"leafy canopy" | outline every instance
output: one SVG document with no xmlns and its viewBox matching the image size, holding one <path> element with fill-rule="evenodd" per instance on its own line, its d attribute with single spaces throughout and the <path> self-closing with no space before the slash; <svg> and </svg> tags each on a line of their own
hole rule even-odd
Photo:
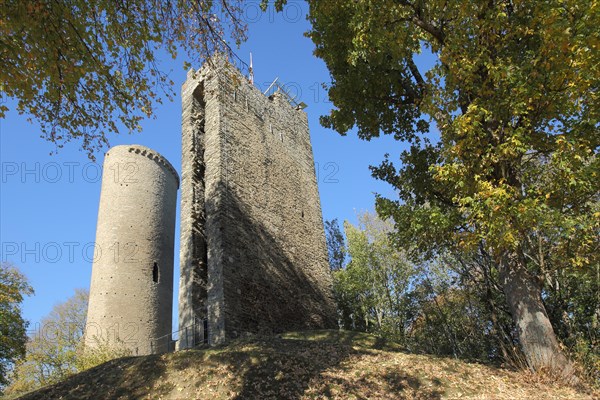
<svg viewBox="0 0 600 400">
<path fill-rule="evenodd" d="M 33 291 L 26 278 L 12 265 L 5 263 L 0 263 L 0 393 L 2 386 L 7 384 L 7 375 L 10 365 L 25 354 L 25 347 L 27 339 L 26 332 L 28 322 L 24 320 L 22 316 L 21 304 L 25 295 L 31 295 Z"/>
<path fill-rule="evenodd" d="M 340 270 L 344 267 L 346 256 L 346 251 L 344 240 L 344 236 L 341 230 L 337 218 L 329 221 L 324 221 L 324 224 L 330 269 L 332 271 Z"/>
<path fill-rule="evenodd" d="M 8 391 L 11 394 L 28 392 L 43 386 L 55 383 L 78 371 L 76 365 L 79 342 L 84 334 L 88 299 L 88 291 L 77 288 L 74 295 L 65 302 L 55 305 L 47 316 L 43 318 L 41 322 L 29 338 L 26 347 L 26 356 L 16 363 Z"/>
<path fill-rule="evenodd" d="M 392 221 L 383 221 L 371 213 L 365 212 L 357 215 L 359 224 L 355 226 L 346 221 L 343 226 L 347 239 L 347 248 L 348 263 L 333 271 L 334 289 L 341 326 L 346 329 L 356 329 L 375 332 L 388 336 L 393 336 L 397 339 L 403 335 L 403 330 L 406 324 L 405 311 L 405 297 L 417 269 L 408 262 L 403 251 L 398 250 L 389 240 L 388 234 L 393 228 Z"/>
<path fill-rule="evenodd" d="M 411 142 L 411 148 L 401 154 L 400 161 L 387 157 L 381 165 L 372 168 L 373 175 L 392 184 L 398 191 L 398 199 L 378 198 L 377 207 L 382 217 L 392 216 L 397 225 L 396 240 L 416 245 L 421 254 L 432 255 L 441 247 L 474 248 L 483 243 L 497 259 L 514 253 L 541 272 L 556 267 L 591 265 L 599 252 L 600 214 L 599 202 L 600 162 L 598 157 L 599 131 L 600 35 L 600 4 L 597 0 L 487 1 L 480 0 L 451 3 L 444 1 L 360 0 L 356 1 L 310 1 L 310 18 L 313 27 L 309 35 L 316 45 L 315 53 L 325 61 L 333 79 L 328 93 L 336 108 L 321 119 L 324 125 L 344 134 L 356 126 L 359 137 L 369 140 L 383 133 Z M 426 71 L 415 62 L 416 56 L 423 51 L 433 54 L 436 63 Z M 441 139 L 432 142 L 429 133 L 438 130 Z"/>
<path fill-rule="evenodd" d="M 11 396 L 29 392 L 44 386 L 57 383 L 76 373 L 113 359 L 131 355 L 131 352 L 106 340 L 98 340 L 97 346 L 93 348 L 84 348 L 84 340 L 89 294 L 87 290 L 81 289 L 76 289 L 74 294 L 64 302 L 56 304 L 48 315 L 44 317 L 33 333 L 28 339 L 25 356 L 17 362 L 11 374 L 10 384 L 5 392 Z"/>
<path fill-rule="evenodd" d="M 82 148 L 93 160 L 94 152 L 108 145 L 107 132 L 119 132 L 121 124 L 128 132 L 140 130 L 140 119 L 153 115 L 155 103 L 160 103 L 163 95 L 171 100 L 174 93 L 168 74 L 161 70 L 157 52 L 160 48 L 175 59 L 179 50 L 186 51 L 191 62 L 199 62 L 216 52 L 233 55 L 226 38 L 238 45 L 246 39 L 246 26 L 242 18 L 243 0 L 206 1 L 200 0 L 129 0 L 116 2 L 109 0 L 72 0 L 25 2 L 18 0 L 9 0 L 2 3 L 2 21 L 0 25 L 0 87 L 8 97 L 17 99 L 17 112 L 25 113 L 40 123 L 42 137 L 56 144 L 57 148 L 74 139 L 81 141 Z M 8 110 L 6 105 L 0 105 L 0 119 Z"/>
</svg>

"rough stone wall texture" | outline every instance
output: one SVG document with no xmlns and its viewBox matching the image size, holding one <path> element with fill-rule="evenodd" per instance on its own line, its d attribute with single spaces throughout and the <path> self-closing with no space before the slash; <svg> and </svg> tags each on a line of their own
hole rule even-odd
<svg viewBox="0 0 600 400">
<path fill-rule="evenodd" d="M 180 328 L 188 326 L 194 318 L 208 318 L 210 344 L 217 344 L 246 333 L 274 333 L 288 330 L 324 328 L 336 326 L 325 238 L 307 119 L 305 112 L 294 108 L 280 93 L 267 98 L 235 69 L 224 62 L 205 66 L 198 72 L 190 71 L 182 90 L 183 123 L 181 235 Z"/>
<path fill-rule="evenodd" d="M 142 355 L 166 351 L 170 343 L 168 338 L 151 344 L 151 339 L 170 334 L 172 329 L 173 261 L 176 204 L 179 181 L 177 173 L 168 161 L 151 149 L 137 145 L 114 146 L 105 156 L 96 237 L 96 252 L 93 263 L 86 331 L 86 346 L 96 347 L 100 341 L 129 348 L 133 354 Z"/>
</svg>

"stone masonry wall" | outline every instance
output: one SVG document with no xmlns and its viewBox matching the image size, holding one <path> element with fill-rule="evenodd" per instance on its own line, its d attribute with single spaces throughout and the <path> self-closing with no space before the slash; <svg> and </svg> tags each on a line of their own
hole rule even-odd
<svg viewBox="0 0 600 400">
<path fill-rule="evenodd" d="M 305 113 L 292 107 L 280 93 L 267 98 L 228 63 L 204 67 L 196 73 L 191 72 L 182 90 L 183 122 L 182 199 L 187 198 L 187 205 L 182 204 L 180 311 L 180 328 L 194 316 L 201 318 L 207 312 L 210 343 L 217 344 L 247 332 L 268 334 L 290 330 L 335 327 L 335 314 L 322 218 L 307 120 Z M 205 252 L 206 278 L 196 277 L 204 272 L 198 259 L 190 255 Z M 204 169 L 199 173 L 192 172 L 201 147 Z M 203 239 L 199 241 L 191 240 L 193 224 L 205 226 L 197 229 Z M 203 122 L 192 116 L 194 107 L 198 110 L 204 107 Z M 194 207 L 204 209 L 204 219 L 192 216 Z M 194 148 L 189 144 L 195 140 L 201 144 Z M 202 191 L 204 198 L 191 198 Z M 202 240 L 207 245 L 200 250 Z M 182 302 L 182 296 L 190 300 Z"/>
<path fill-rule="evenodd" d="M 102 185 L 96 234 L 96 245 L 92 273 L 85 339 L 87 348 L 106 344 L 129 348 L 134 356 L 167 351 L 171 340 L 166 336 L 161 342 L 152 340 L 170 334 L 172 323 L 173 273 L 173 254 L 176 204 L 179 181 L 177 173 L 168 161 L 149 148 L 137 145 L 114 146 L 106 155 L 103 167 Z"/>
<path fill-rule="evenodd" d="M 184 348 L 192 347 L 194 342 L 200 340 L 184 333 L 195 327 L 195 321 L 205 319 L 207 315 L 207 245 L 205 231 L 205 223 L 206 219 L 204 199 L 205 195 L 204 175 L 205 173 L 204 144 L 205 107 L 204 100 L 203 85 L 191 80 L 187 80 L 182 89 L 182 184 L 180 218 L 180 277 L 179 300 L 179 327 L 184 334 L 180 335 L 179 347 Z"/>
</svg>

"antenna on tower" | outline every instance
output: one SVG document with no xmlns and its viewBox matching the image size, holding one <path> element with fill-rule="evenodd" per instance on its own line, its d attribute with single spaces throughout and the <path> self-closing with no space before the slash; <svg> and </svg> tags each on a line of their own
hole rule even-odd
<svg viewBox="0 0 600 400">
<path fill-rule="evenodd" d="M 254 84 L 253 64 L 252 58 L 252 54 L 250 51 L 250 57 L 249 74 L 249 80 L 251 84 Z"/>
</svg>

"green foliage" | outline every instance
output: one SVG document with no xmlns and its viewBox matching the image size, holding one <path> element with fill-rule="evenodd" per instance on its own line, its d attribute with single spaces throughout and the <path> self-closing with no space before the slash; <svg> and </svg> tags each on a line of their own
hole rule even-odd
<svg viewBox="0 0 600 400">
<path fill-rule="evenodd" d="M 446 254 L 423 266 L 423 273 L 411 296 L 417 305 L 417 316 L 410 328 L 409 346 L 412 350 L 487 362 L 500 362 L 518 366 L 522 356 L 515 347 L 514 326 L 506 307 L 506 302 L 500 289 L 495 287 L 494 278 L 490 276 L 490 267 L 482 255 L 472 254 L 468 258 L 466 254 L 456 255 Z"/>
<path fill-rule="evenodd" d="M 8 393 L 23 393 L 46 385 L 55 383 L 78 371 L 77 364 L 80 343 L 85 330 L 88 295 L 86 290 L 78 289 L 73 296 L 63 303 L 55 305 L 49 314 L 41 322 L 39 327 L 27 342 L 25 357 L 16 364 L 11 383 Z"/>
<path fill-rule="evenodd" d="M 16 363 L 7 392 L 8 395 L 17 395 L 59 382 L 72 375 L 112 359 L 131 355 L 130 351 L 117 342 L 94 338 L 97 342 L 93 348 L 84 347 L 84 336 L 86 325 L 87 310 L 89 294 L 87 290 L 77 289 L 72 297 L 54 306 L 51 311 L 41 322 L 40 326 L 27 342 L 25 356 Z"/>
<path fill-rule="evenodd" d="M 598 156 L 600 119 L 600 57 L 597 28 L 600 24 L 600 3 L 596 0 L 491 1 L 480 0 L 465 2 L 427 1 L 353 1 L 310 1 L 311 38 L 316 45 L 315 53 L 325 61 L 333 78 L 328 94 L 336 107 L 321 122 L 343 134 L 356 126 L 359 137 L 369 140 L 383 133 L 410 142 L 410 149 L 402 153 L 399 160 L 387 156 L 380 166 L 371 167 L 374 176 L 391 184 L 397 191 L 398 199 L 377 197 L 377 212 L 384 218 L 391 218 L 395 221 L 394 243 L 410 250 L 415 258 L 431 260 L 447 252 L 454 254 L 486 253 L 497 268 L 514 318 L 519 319 L 517 303 L 540 310 L 538 282 L 545 282 L 548 276 L 561 269 L 580 276 L 597 264 L 600 253 L 600 160 Z M 540 343 L 555 343 L 552 330 L 540 330 L 547 324 L 520 320 L 526 328 L 518 330 L 530 367 L 543 369 L 547 365 L 533 365 L 538 355 L 551 350 L 550 367 L 561 364 L 568 370 L 567 360 L 561 360 L 557 344 L 542 350 Z M 423 50 L 434 55 L 436 61 L 427 71 L 417 66 L 415 59 Z M 517 271 L 520 279 L 529 279 L 527 299 L 515 297 Z M 527 332 L 544 333 L 546 339 L 526 341 Z M 439 130 L 439 140 L 432 142 L 429 130 Z"/>
<path fill-rule="evenodd" d="M 522 252 L 539 271 L 566 266 L 588 266 L 598 254 L 600 222 L 597 205 L 599 189 L 598 131 L 600 112 L 598 93 L 600 54 L 592 50 L 597 46 L 596 28 L 600 22 L 600 4 L 596 1 L 524 1 L 515 3 L 478 1 L 451 5 L 441 2 L 378 1 L 310 2 L 312 30 L 309 34 L 317 46 L 316 54 L 325 60 L 333 78 L 328 94 L 336 107 L 322 121 L 342 134 L 357 125 L 359 136 L 369 140 L 383 132 L 412 143 L 412 148 L 401 156 L 402 166 L 399 170 L 389 158 L 372 172 L 398 189 L 400 201 L 378 198 L 378 211 L 395 219 L 399 242 L 409 241 L 423 248 L 454 243 L 465 248 L 475 248 L 483 241 L 497 259 L 511 252 Z M 435 65 L 427 71 L 418 70 L 413 58 L 424 49 L 438 57 Z M 434 123 L 442 137 L 435 146 L 418 135 L 429 131 L 428 120 Z"/>
<path fill-rule="evenodd" d="M 82 148 L 93 160 L 94 152 L 108 145 L 107 132 L 118 133 L 120 124 L 129 132 L 140 131 L 140 120 L 153 114 L 155 105 L 165 94 L 170 100 L 174 94 L 168 74 L 161 70 L 159 61 L 156 57 L 157 50 L 162 49 L 175 58 L 180 48 L 187 52 L 189 60 L 196 63 L 216 52 L 232 55 L 231 50 L 225 39 L 227 30 L 231 39 L 238 45 L 246 39 L 246 25 L 242 20 L 243 4 L 242 0 L 230 0 L 221 2 L 189 0 L 130 0 L 118 2 L 107 0 L 93 0 L 23 2 L 19 0 L 9 0 L 2 3 L 2 23 L 0 27 L 0 86 L 7 96 L 18 100 L 17 111 L 29 115 L 40 123 L 42 137 L 56 144 L 57 148 L 74 139 L 81 141 Z M 0 119 L 9 110 L 5 105 L 0 105 Z"/>
<path fill-rule="evenodd" d="M 0 267 L 0 394 L 2 387 L 8 383 L 7 377 L 10 367 L 16 360 L 25 355 L 25 345 L 27 340 L 26 331 L 29 323 L 23 319 L 22 315 L 21 304 L 25 296 L 33 294 L 33 290 L 27 281 L 26 277 L 20 273 L 18 269 L 10 264 L 1 262 Z"/>
<path fill-rule="evenodd" d="M 585 338 L 577 338 L 569 345 L 569 349 L 572 356 L 575 359 L 582 370 L 582 375 L 587 379 L 585 380 L 598 387 L 600 387 L 600 345 L 598 339 L 596 339 L 592 342 Z"/>
<path fill-rule="evenodd" d="M 120 339 L 109 341 L 108 338 L 94 338 L 95 343 L 93 347 L 83 348 L 83 343 L 82 341 L 78 347 L 79 352 L 75 362 L 78 373 L 117 358 L 131 356 L 132 352 L 125 345 Z"/>
<path fill-rule="evenodd" d="M 520 355 L 515 348 L 514 329 L 503 295 L 491 274 L 497 274 L 489 261 L 482 254 L 440 255 L 430 262 L 415 263 L 408 260 L 405 251 L 401 251 L 389 240 L 394 224 L 390 221 L 382 221 L 372 214 L 366 213 L 359 216 L 359 227 L 346 223 L 348 262 L 345 268 L 334 271 L 334 288 L 341 326 L 346 329 L 370 332 L 394 340 L 412 351 L 479 360 L 515 363 L 519 360 Z"/>
<path fill-rule="evenodd" d="M 370 332 L 395 342 L 412 352 L 434 354 L 484 362 L 492 362 L 518 368 L 526 368 L 526 360 L 518 345 L 518 337 L 499 279 L 498 269 L 491 256 L 480 249 L 474 252 L 446 252 L 438 254 L 431 261 L 414 263 L 390 241 L 393 228 L 391 222 L 383 222 L 373 215 L 366 213 L 359 216 L 359 226 L 345 225 L 348 258 L 344 267 L 333 271 L 335 296 L 337 303 L 340 326 L 348 330 Z M 582 378 L 595 385 L 600 385 L 599 367 L 600 357 L 600 311 L 598 299 L 600 295 L 599 267 L 582 274 L 567 273 L 567 269 L 557 270 L 547 277 L 548 282 L 543 294 L 543 300 L 557 335 L 578 365 Z"/>
<path fill-rule="evenodd" d="M 343 268 L 345 264 L 346 252 L 344 241 L 344 237 L 339 225 L 337 219 L 332 219 L 334 220 L 324 222 L 330 269 L 334 272 Z"/>
<path fill-rule="evenodd" d="M 597 264 L 594 269 L 581 273 L 568 273 L 564 270 L 556 271 L 548 276 L 544 299 L 549 316 L 558 335 L 583 370 L 583 375 L 590 381 L 600 386 L 600 264 Z"/>
<path fill-rule="evenodd" d="M 483 303 L 466 288 L 453 287 L 445 279 L 434 286 L 425 281 L 413 295 L 420 305 L 418 316 L 410 328 L 410 336 L 409 348 L 413 351 L 484 361 L 497 360 L 497 350 L 494 338 L 490 337 L 490 323 Z"/>
<path fill-rule="evenodd" d="M 334 291 L 338 305 L 342 328 L 376 332 L 384 336 L 389 336 L 399 340 L 403 337 L 410 313 L 405 295 L 409 289 L 417 272 L 413 264 L 408 262 L 403 252 L 397 250 L 390 241 L 388 235 L 394 225 L 389 221 L 383 221 L 372 214 L 365 212 L 359 216 L 359 226 L 354 226 L 347 222 L 345 224 L 349 262 L 345 268 L 334 271 Z"/>
</svg>

